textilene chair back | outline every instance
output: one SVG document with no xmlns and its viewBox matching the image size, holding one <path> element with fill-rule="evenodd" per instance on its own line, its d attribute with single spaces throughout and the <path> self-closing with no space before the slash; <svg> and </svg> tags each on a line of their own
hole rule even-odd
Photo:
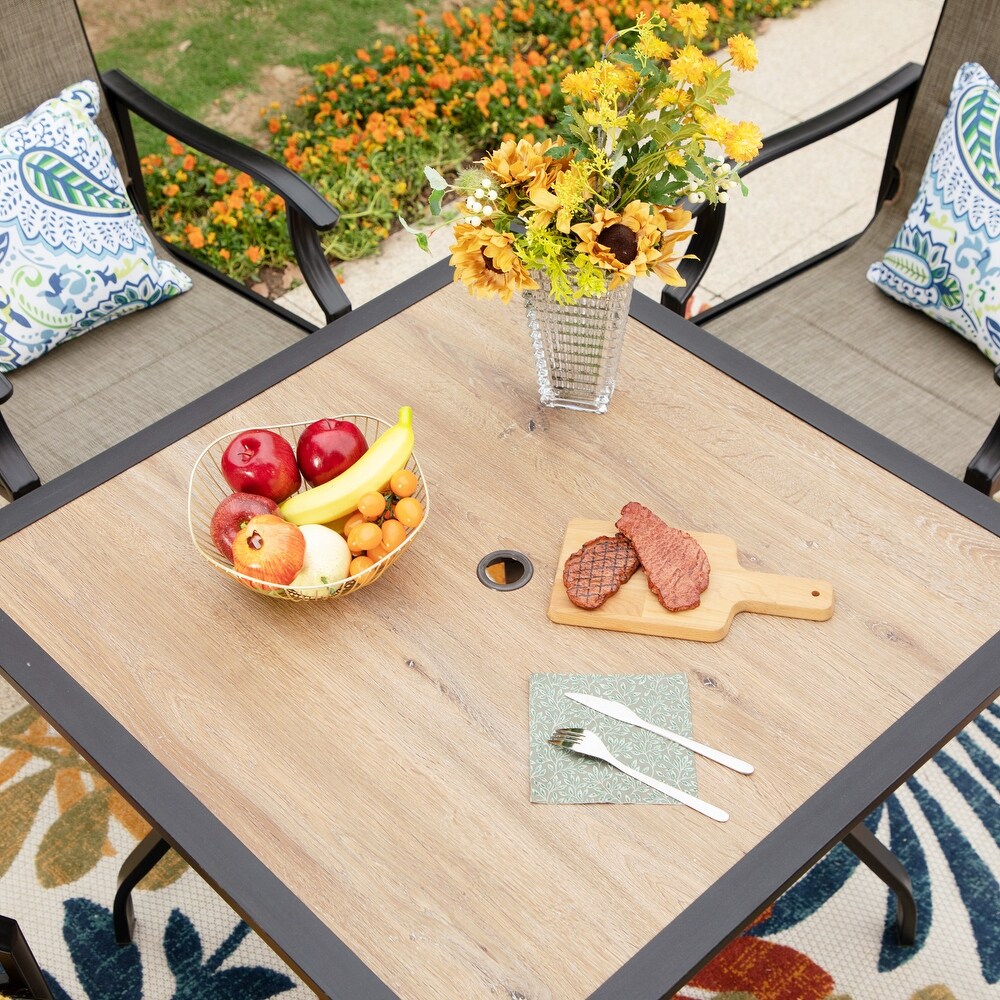
<svg viewBox="0 0 1000 1000">
<path fill-rule="evenodd" d="M 948 105 L 956 73 L 964 62 L 979 62 L 995 80 L 1000 80 L 1000 0 L 946 0 L 896 156 L 901 180 L 894 195 L 855 241 L 837 253 L 809 262 L 776 280 L 738 295 L 697 320 L 706 330 L 899 444 L 960 478 L 992 427 L 1000 407 L 1000 394 L 993 382 L 993 366 L 977 348 L 944 325 L 886 295 L 865 278 L 870 265 L 881 258 L 895 238 L 915 198 Z M 771 211 L 776 226 L 782 226 L 781 203 Z M 900 67 L 888 64 L 879 68 L 887 73 Z"/>
<path fill-rule="evenodd" d="M 76 4 L 71 0 L 3 0 L 0 26 L 0 124 L 6 124 L 21 117 L 68 86 L 87 79 L 99 82 L 98 70 Z M 117 162 L 127 182 L 128 174 L 116 128 L 103 100 L 98 123 L 110 143 Z"/>
<path fill-rule="evenodd" d="M 1000 0 L 946 0 L 924 69 L 897 161 L 901 174 L 901 186 L 894 203 L 900 206 L 899 223 L 916 195 L 922 176 L 946 111 L 955 76 L 960 66 L 966 62 L 979 62 L 995 80 L 1000 81 Z"/>
</svg>

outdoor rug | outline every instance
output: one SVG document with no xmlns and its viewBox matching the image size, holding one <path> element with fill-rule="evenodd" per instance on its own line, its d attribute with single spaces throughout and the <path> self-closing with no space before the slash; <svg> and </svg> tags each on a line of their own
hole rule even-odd
<svg viewBox="0 0 1000 1000">
<path fill-rule="evenodd" d="M 994 704 L 871 816 L 866 823 L 908 866 L 919 904 L 917 945 L 903 949 L 896 944 L 893 900 L 882 884 L 842 846 L 831 852 L 678 995 L 689 1000 L 978 1000 L 1000 995 L 1000 710 Z M 138 920 L 135 943 L 122 948 L 114 943 L 110 911 L 119 865 L 149 828 L 114 791 L 31 709 L 18 702 L 4 685 L 0 692 L 0 913 L 17 919 L 47 976 L 56 1000 L 267 1000 L 312 1000 L 314 995 L 204 882 L 170 853 L 134 895 Z"/>
</svg>

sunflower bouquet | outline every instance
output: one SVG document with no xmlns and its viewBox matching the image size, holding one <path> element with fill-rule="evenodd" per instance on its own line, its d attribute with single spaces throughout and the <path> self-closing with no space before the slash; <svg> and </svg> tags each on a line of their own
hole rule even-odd
<svg viewBox="0 0 1000 1000">
<path fill-rule="evenodd" d="M 729 66 L 748 72 L 758 64 L 754 42 L 742 33 L 730 37 L 723 59 L 706 55 L 695 43 L 707 33 L 709 11 L 699 3 L 678 3 L 665 15 L 652 12 L 610 38 L 596 64 L 565 76 L 560 84 L 567 103 L 557 137 L 540 141 L 508 139 L 451 183 L 430 166 L 424 170 L 431 187 L 430 209 L 440 216 L 446 195 L 456 199 L 459 213 L 451 249 L 455 277 L 479 297 L 499 296 L 506 303 L 516 291 L 538 289 L 533 272 L 546 274 L 555 301 L 567 303 L 606 292 L 633 278 L 652 273 L 670 286 L 684 283 L 675 266 L 682 257 L 679 247 L 691 234 L 692 214 L 679 203 L 726 202 L 735 187 L 746 192 L 738 176 L 739 165 L 750 161 L 761 148 L 761 130 L 752 122 L 732 122 L 718 111 L 732 95 Z M 402 223 L 426 250 L 427 236 Z"/>
</svg>

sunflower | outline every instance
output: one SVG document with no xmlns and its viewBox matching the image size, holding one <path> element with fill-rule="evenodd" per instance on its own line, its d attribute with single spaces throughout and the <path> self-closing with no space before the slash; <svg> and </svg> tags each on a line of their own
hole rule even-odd
<svg viewBox="0 0 1000 1000">
<path fill-rule="evenodd" d="M 639 200 L 629 203 L 620 214 L 597 205 L 592 221 L 571 227 L 580 241 L 579 251 L 587 255 L 599 266 L 611 272 L 610 290 L 628 280 L 652 272 L 671 284 L 683 284 L 672 264 L 669 253 L 677 241 L 690 234 L 686 232 L 673 232 L 690 220 L 690 213 L 676 209 L 658 209 Z"/>
<path fill-rule="evenodd" d="M 463 282 L 475 296 L 486 298 L 498 295 L 504 303 L 508 302 L 515 291 L 538 288 L 537 284 L 530 276 L 514 249 L 512 234 L 500 233 L 491 228 L 460 223 L 454 229 L 457 242 L 450 247 L 452 254 L 450 262 L 454 269 L 454 280 Z"/>
<path fill-rule="evenodd" d="M 562 140 L 547 139 L 539 143 L 523 138 L 516 143 L 512 140 L 505 140 L 496 151 L 484 158 L 481 162 L 486 171 L 502 186 L 508 188 L 516 186 L 521 187 L 530 194 L 533 189 L 550 187 L 555 177 L 568 164 L 568 158 L 553 159 L 547 156 L 547 151 Z"/>
<path fill-rule="evenodd" d="M 676 243 L 686 240 L 694 231 L 688 228 L 693 215 L 687 210 L 675 206 L 667 208 L 656 208 L 652 214 L 661 234 L 657 247 L 647 255 L 649 270 L 666 284 L 683 287 L 686 283 L 677 270 L 675 265 L 682 259 L 695 259 L 693 255 L 680 255 L 675 252 Z"/>
</svg>

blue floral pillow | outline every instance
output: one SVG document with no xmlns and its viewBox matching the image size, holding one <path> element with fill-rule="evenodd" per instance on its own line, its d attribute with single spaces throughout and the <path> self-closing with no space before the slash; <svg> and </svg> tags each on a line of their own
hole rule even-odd
<svg viewBox="0 0 1000 1000">
<path fill-rule="evenodd" d="M 995 364 L 1000 363 L 1000 138 L 1000 88 L 978 63 L 965 63 L 956 75 L 948 108 L 916 198 L 903 225 L 881 262 L 871 265 L 866 277 L 891 296 L 928 314 L 972 342 Z"/>
<path fill-rule="evenodd" d="M 96 124 L 101 91 L 93 81 L 84 81 L 67 89 L 20 120 L 0 128 L 0 372 L 22 367 L 62 342 L 127 313 L 156 304 L 191 288 L 191 280 L 170 262 L 157 258 L 150 240 L 130 202 L 108 142 Z"/>
</svg>

